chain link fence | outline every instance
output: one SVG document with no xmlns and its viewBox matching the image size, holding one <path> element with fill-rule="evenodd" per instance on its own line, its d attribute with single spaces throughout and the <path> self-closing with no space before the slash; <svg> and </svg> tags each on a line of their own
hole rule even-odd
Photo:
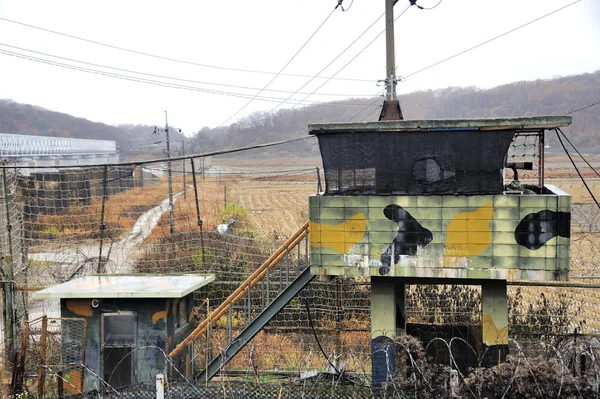
<svg viewBox="0 0 600 399">
<path fill-rule="evenodd" d="M 48 315 L 48 348 L 58 345 L 67 325 L 63 321 L 52 331 L 52 321 L 60 317 L 59 300 L 32 300 L 31 291 L 92 273 L 215 273 L 216 281 L 195 293 L 196 324 L 217 308 L 276 249 L 307 220 L 307 197 L 317 191 L 317 175 L 313 169 L 247 168 L 212 168 L 191 174 L 193 160 L 187 159 L 185 175 L 182 162 L 172 162 L 173 176 L 169 184 L 166 163 L 135 163 L 111 167 L 41 168 L 24 173 L 12 168 L 3 169 L 7 181 L 0 180 L 0 220 L 5 292 L 13 292 L 14 334 L 11 341 L 2 322 L 4 369 L 12 371 L 16 362 L 8 353 L 19 353 L 25 322 L 30 322 L 29 330 L 41 324 L 35 320 Z M 370 285 L 368 279 L 342 278 L 328 282 L 314 281 L 285 307 L 219 375 L 214 395 L 237 392 L 259 382 L 276 398 L 281 387 L 301 385 L 307 394 L 320 377 L 334 381 L 337 367 L 359 386 L 369 386 L 371 365 L 370 306 Z M 597 315 L 600 254 L 596 244 L 599 231 L 600 212 L 564 160 L 547 159 L 546 181 L 573 195 L 570 283 L 544 286 L 509 286 L 509 316 L 512 353 L 515 361 L 505 383 L 526 369 L 525 365 L 537 356 L 554 354 L 565 381 L 577 378 L 595 368 L 600 321 Z M 415 335 L 428 338 L 423 342 L 439 342 L 422 348 L 424 352 L 444 363 L 451 358 L 460 363 L 459 355 L 448 355 L 449 335 L 454 334 L 469 343 L 460 349 L 457 339 L 450 345 L 462 354 L 474 351 L 479 356 L 475 338 L 481 325 L 480 288 L 467 286 L 409 286 L 407 320 Z M 244 324 L 244 310 L 234 308 L 227 322 L 215 325 L 211 343 L 204 338 L 196 340 L 190 366 L 197 372 L 206 364 L 208 355 L 219 353 L 227 334 L 234 337 Z M 77 386 L 76 369 L 79 359 L 77 354 L 46 362 L 45 392 L 57 392 L 59 384 L 47 382 L 61 378 Z M 33 341 L 40 333 L 32 330 L 22 385 L 34 392 L 38 387 L 30 384 L 40 375 Z M 269 299 L 286 286 L 284 266 L 271 276 Z M 515 154 L 538 155 L 539 143 L 526 139 L 523 144 L 515 144 Z M 207 394 L 205 381 L 191 381 L 190 395 Z M 430 376 L 422 370 L 423 377 L 416 377 L 420 394 L 430 392 L 425 382 Z M 129 388 L 140 395 L 152 387 L 152 382 L 139 382 L 147 385 Z M 600 179 L 590 177 L 591 192 L 600 193 Z M 250 301 L 258 310 L 262 295 L 257 290 Z M 526 174 L 521 178 L 536 183 L 539 176 Z M 399 378 L 397 389 L 415 381 Z M 288 267 L 297 273 L 299 264 L 292 260 Z M 61 354 L 48 349 L 48 359 Z M 464 369 L 478 362 L 466 359 Z M 583 366 L 571 358 L 586 359 Z M 102 389 L 119 397 L 109 386 Z M 134 397 L 124 389 L 119 395 Z M 304 248 L 298 258 L 304 263 Z M 6 278 L 11 267 L 14 278 Z M 444 381 L 451 381 L 449 369 Z"/>
</svg>

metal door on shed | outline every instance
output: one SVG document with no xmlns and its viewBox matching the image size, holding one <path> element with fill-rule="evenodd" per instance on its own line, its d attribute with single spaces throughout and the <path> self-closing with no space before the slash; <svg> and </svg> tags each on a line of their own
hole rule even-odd
<svg viewBox="0 0 600 399">
<path fill-rule="evenodd" d="M 134 367 L 135 363 L 134 359 L 135 355 L 134 351 L 136 342 L 136 312 L 126 311 L 128 312 L 102 313 L 102 348 L 101 352 L 102 368 L 102 376 L 107 383 L 113 387 L 123 387 L 135 383 Z"/>
</svg>

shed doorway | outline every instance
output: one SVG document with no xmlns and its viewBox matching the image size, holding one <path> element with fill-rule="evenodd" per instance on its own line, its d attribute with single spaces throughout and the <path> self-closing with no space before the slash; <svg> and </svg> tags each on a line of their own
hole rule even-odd
<svg viewBox="0 0 600 399">
<path fill-rule="evenodd" d="M 122 387 L 130 385 L 134 382 L 134 356 L 136 329 L 136 312 L 120 312 L 116 313 L 102 313 L 102 355 L 103 379 L 110 385 L 114 387 Z"/>
</svg>

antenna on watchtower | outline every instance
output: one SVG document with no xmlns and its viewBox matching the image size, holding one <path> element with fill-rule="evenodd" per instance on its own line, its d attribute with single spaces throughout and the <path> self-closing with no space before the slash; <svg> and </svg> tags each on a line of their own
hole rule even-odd
<svg viewBox="0 0 600 399">
<path fill-rule="evenodd" d="M 396 89 L 397 80 L 395 70 L 394 30 L 394 20 L 393 7 L 397 0 L 385 0 L 386 14 L 386 77 L 384 81 L 386 86 L 386 98 L 383 105 L 379 119 L 380 120 L 404 120 L 399 101 L 397 100 Z"/>
</svg>

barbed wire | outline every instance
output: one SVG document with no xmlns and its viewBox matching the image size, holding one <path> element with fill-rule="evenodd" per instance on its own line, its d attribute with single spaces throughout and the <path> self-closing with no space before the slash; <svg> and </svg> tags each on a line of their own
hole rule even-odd
<svg viewBox="0 0 600 399">
<path fill-rule="evenodd" d="M 115 166 L 105 171 L 104 166 L 31 170 L 25 175 L 6 168 L 7 181 L 0 191 L 0 224 L 13 226 L 0 237 L 5 264 L 11 261 L 14 272 L 16 324 L 46 316 L 60 318 L 59 300 L 32 300 L 30 291 L 93 273 L 177 273 L 200 272 L 217 274 L 217 281 L 198 290 L 195 295 L 196 311 L 193 325 L 207 317 L 308 218 L 308 196 L 317 192 L 317 173 L 298 167 L 288 171 L 267 166 L 238 170 L 229 166 L 219 175 L 216 166 L 196 169 L 197 197 L 192 187 L 194 176 L 184 173 L 174 160 L 173 194 L 175 202 L 169 207 L 167 178 L 160 176 L 165 167 L 158 162 Z M 242 303 L 231 308 L 231 312 L 213 326 L 213 335 L 194 341 L 194 358 L 172 361 L 175 379 L 167 385 L 173 397 L 184 391 L 199 397 L 198 392 L 229 393 L 251 388 L 248 383 L 236 386 L 235 380 L 241 377 L 264 384 L 264 392 L 333 392 L 339 396 L 369 392 L 371 362 L 370 285 L 367 279 L 340 278 L 330 282 L 314 282 L 278 314 L 220 373 L 217 385 L 186 376 L 185 368 L 199 370 L 262 309 L 268 300 L 276 296 L 306 263 L 305 247 L 289 258 L 287 273 L 285 263 L 271 271 L 269 286 L 257 286 L 247 300 L 252 309 L 250 316 Z M 600 252 L 596 244 L 600 229 L 600 213 L 576 178 L 575 171 L 548 169 L 546 181 L 573 195 L 571 242 L 570 283 L 539 286 L 509 286 L 509 326 L 513 361 L 497 369 L 503 376 L 497 390 L 508 395 L 523 386 L 518 382 L 535 374 L 534 395 L 543 383 L 542 364 L 554 371 L 549 383 L 557 394 L 597 392 L 597 385 L 586 385 L 585 380 L 598 378 L 598 341 L 600 322 L 596 315 L 600 299 L 594 278 L 600 278 Z M 401 342 L 413 371 L 412 377 L 396 374 L 389 384 L 395 395 L 434 397 L 432 389 L 441 386 L 436 376 L 444 375 L 444 385 L 475 397 L 483 397 L 487 370 L 468 373 L 457 353 L 482 353 L 474 338 L 481 323 L 480 290 L 471 286 L 412 286 L 407 289 L 407 322 L 424 343 L 422 350 L 451 368 L 442 370 L 437 362 L 431 364 L 414 353 L 415 343 Z M 133 386 L 118 387 L 99 380 L 98 390 L 116 391 L 123 397 L 142 397 L 154 381 L 135 381 Z M 60 330 L 55 328 L 48 345 L 56 360 L 46 363 L 48 379 L 60 377 Z M 341 373 L 359 384 L 344 388 L 342 383 L 320 385 L 334 379 L 314 337 L 315 332 L 324 351 Z M 528 138 L 514 144 L 511 156 L 537 157 L 539 143 Z M 31 343 L 27 375 L 38 375 L 39 353 Z M 309 298 L 314 330 L 302 303 Z M 536 170 L 521 177 L 524 181 L 537 182 Z M 593 191 L 600 192 L 600 180 L 588 180 Z M 12 346 L 19 349 L 21 336 L 14 336 Z M 30 338 L 39 343 L 39 332 L 31 331 Z M 173 213 L 174 232 L 170 232 L 170 208 Z M 456 331 L 458 339 L 443 336 Z M 460 370 L 458 377 L 451 377 L 452 370 Z M 540 356 L 547 356 L 541 364 L 536 359 Z M 46 383 L 50 391 L 57 383 Z M 219 233 L 219 225 L 228 227 Z M 552 158 L 559 165 L 562 158 Z"/>
</svg>

